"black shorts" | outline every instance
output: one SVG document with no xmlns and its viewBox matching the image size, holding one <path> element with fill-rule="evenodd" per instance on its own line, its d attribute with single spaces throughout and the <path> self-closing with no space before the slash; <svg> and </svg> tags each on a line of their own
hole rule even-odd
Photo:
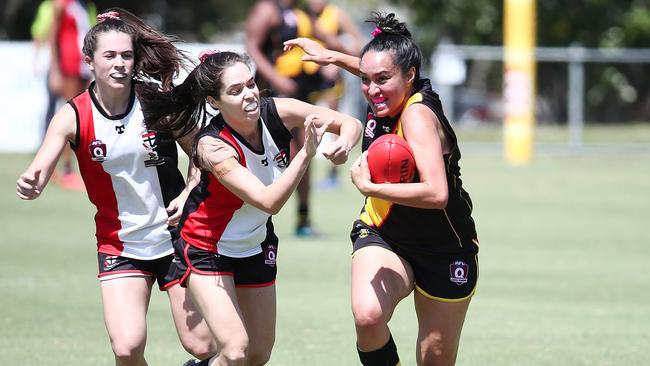
<svg viewBox="0 0 650 366">
<path fill-rule="evenodd" d="M 474 294 L 478 276 L 478 256 L 474 254 L 446 254 L 418 250 L 392 242 L 390 244 L 379 234 L 374 226 L 370 226 L 360 220 L 355 220 L 350 236 L 353 244 L 353 253 L 364 247 L 373 246 L 382 247 L 395 253 L 410 264 L 414 272 L 416 289 L 425 296 L 438 301 L 455 302 L 464 300 Z"/>
<path fill-rule="evenodd" d="M 177 266 L 178 270 L 181 275 L 180 284 L 185 287 L 187 278 L 191 272 L 203 275 L 222 276 L 233 276 L 236 287 L 264 287 L 274 285 L 277 272 L 276 262 L 278 238 L 273 235 L 271 239 L 262 243 L 262 252 L 253 256 L 242 258 L 229 257 L 195 247 L 189 244 L 181 237 L 174 242 L 175 252 L 179 259 Z"/>
<path fill-rule="evenodd" d="M 171 254 L 157 259 L 149 260 L 142 260 L 120 256 L 111 255 L 104 253 L 98 253 L 98 262 L 99 272 L 98 277 L 101 281 L 120 277 L 141 276 L 150 276 L 155 278 L 158 282 L 159 287 L 161 291 L 165 290 L 179 282 L 179 275 L 174 254 Z"/>
</svg>

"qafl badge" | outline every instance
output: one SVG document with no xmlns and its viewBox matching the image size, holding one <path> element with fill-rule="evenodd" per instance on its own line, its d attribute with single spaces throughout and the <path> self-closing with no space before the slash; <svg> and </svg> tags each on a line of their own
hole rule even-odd
<svg viewBox="0 0 650 366">
<path fill-rule="evenodd" d="M 101 141 L 96 139 L 92 141 L 88 147 L 91 158 L 91 160 L 97 162 L 102 163 L 106 160 L 107 150 L 106 144 Z"/>
<path fill-rule="evenodd" d="M 455 261 L 450 264 L 450 281 L 460 286 L 468 282 L 468 278 L 469 266 L 465 262 L 461 261 Z"/>
</svg>

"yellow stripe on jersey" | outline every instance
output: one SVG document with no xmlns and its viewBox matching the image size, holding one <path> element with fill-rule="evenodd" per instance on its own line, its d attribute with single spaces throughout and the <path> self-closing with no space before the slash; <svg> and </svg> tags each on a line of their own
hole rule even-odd
<svg viewBox="0 0 650 366">
<path fill-rule="evenodd" d="M 323 10 L 316 21 L 317 26 L 324 32 L 331 35 L 339 35 L 339 21 L 338 8 L 332 4 L 328 4 Z"/>
<path fill-rule="evenodd" d="M 275 70 L 281 75 L 288 77 L 296 77 L 303 73 L 303 72 L 310 75 L 318 71 L 319 65 L 313 62 L 303 62 L 300 58 L 304 55 L 304 51 L 298 47 L 295 47 L 290 50 L 283 53 L 275 60 Z M 313 36 L 313 29 L 311 21 L 308 15 L 300 9 L 293 9 L 297 22 L 297 37 L 306 37 L 308 38 Z"/>
<path fill-rule="evenodd" d="M 374 197 L 368 197 L 366 200 L 364 212 L 361 214 L 360 218 L 364 223 L 378 227 L 382 225 L 383 221 L 387 218 L 393 203 L 389 201 Z M 408 99 L 403 109 L 404 110 L 411 105 L 422 101 L 423 97 L 421 93 L 416 93 Z M 399 119 L 393 132 L 401 137 L 404 137 L 401 121 Z"/>
</svg>

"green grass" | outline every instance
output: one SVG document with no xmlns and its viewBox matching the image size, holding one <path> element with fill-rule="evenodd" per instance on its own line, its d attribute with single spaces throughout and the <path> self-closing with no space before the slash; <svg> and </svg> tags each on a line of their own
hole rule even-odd
<svg viewBox="0 0 650 366">
<path fill-rule="evenodd" d="M 650 144 L 650 123 L 646 122 L 640 122 L 636 123 L 622 125 L 602 124 L 590 124 L 586 125 L 583 133 L 583 143 L 588 145 L 591 144 L 610 144 L 641 143 Z M 466 128 L 458 128 L 456 131 L 462 141 L 501 142 L 503 136 L 501 126 L 493 125 L 488 125 L 484 126 L 477 126 Z M 535 142 L 545 144 L 566 144 L 569 140 L 569 131 L 566 125 L 538 125 L 535 129 Z"/>
<path fill-rule="evenodd" d="M 650 342 L 650 276 L 644 271 L 650 260 L 650 245 L 644 228 L 650 216 L 650 154 L 634 155 L 595 154 L 554 156 L 540 154 L 527 166 L 512 167 L 494 155 L 486 156 L 477 151 L 467 151 L 461 161 L 464 184 L 473 197 L 481 247 L 479 288 L 467 315 L 457 365 L 639 365 L 648 363 L 647 346 Z M 103 323 L 98 283 L 92 208 L 84 194 L 65 191 L 51 185 L 37 201 L 21 202 L 15 195 L 15 179 L 29 163 L 31 155 L 2 155 L 0 166 L 0 221 L 4 230 L 0 271 L 0 358 L 2 365 L 113 365 L 113 360 Z M 318 227 L 328 235 L 320 240 L 302 240 L 292 237 L 295 202 L 291 201 L 275 220 L 281 243 L 279 255 L 277 341 L 270 365 L 357 365 L 354 330 L 349 303 L 350 252 L 349 227 L 362 202 L 343 170 L 343 186 L 339 190 L 314 193 L 313 213 Z M 150 365 L 179 365 L 188 358 L 177 341 L 165 295 L 155 292 L 150 306 L 147 356 Z M 390 325 L 404 365 L 414 365 L 416 326 L 411 298 L 401 302 Z M 325 162 L 316 161 L 316 179 L 323 173 Z"/>
</svg>

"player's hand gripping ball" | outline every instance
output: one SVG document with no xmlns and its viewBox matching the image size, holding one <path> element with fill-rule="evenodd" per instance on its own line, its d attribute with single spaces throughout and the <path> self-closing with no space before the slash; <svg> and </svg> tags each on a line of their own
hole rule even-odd
<svg viewBox="0 0 650 366">
<path fill-rule="evenodd" d="M 368 148 L 367 161 L 371 176 L 372 183 L 407 183 L 412 182 L 414 176 L 416 164 L 413 153 L 409 145 L 405 139 L 395 134 L 385 134 L 376 139 Z"/>
</svg>

